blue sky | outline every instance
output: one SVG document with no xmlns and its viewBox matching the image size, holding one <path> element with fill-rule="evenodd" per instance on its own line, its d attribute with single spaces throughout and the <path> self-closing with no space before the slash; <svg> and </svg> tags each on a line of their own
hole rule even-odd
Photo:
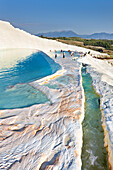
<svg viewBox="0 0 113 170">
<path fill-rule="evenodd" d="M 10 22 L 15 26 L 34 34 L 41 32 L 46 32 L 60 30 L 71 30 L 77 33 L 82 34 L 90 34 L 96 32 L 104 32 L 113 33 L 113 0 L 0 0 L 0 18 L 1 20 L 5 20 Z"/>
</svg>

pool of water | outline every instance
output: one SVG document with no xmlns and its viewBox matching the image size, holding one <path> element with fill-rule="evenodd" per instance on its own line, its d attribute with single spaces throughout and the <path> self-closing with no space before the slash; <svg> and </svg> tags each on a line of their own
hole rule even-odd
<svg viewBox="0 0 113 170">
<path fill-rule="evenodd" d="M 20 49 L 16 50 L 17 49 L 13 50 L 3 51 L 0 52 L 0 109 L 8 109 L 26 107 L 37 103 L 41 103 L 48 102 L 48 100 L 46 96 L 32 87 L 25 83 L 31 82 L 37 80 L 54 73 L 59 69 L 60 69 L 60 65 L 56 63 L 49 57 L 44 53 L 40 51 L 38 52 L 32 52 L 28 50 L 24 50 Z M 25 57 L 20 57 L 23 55 Z"/>
<path fill-rule="evenodd" d="M 105 148 L 104 147 L 104 134 L 101 123 L 101 119 L 100 102 L 100 96 L 97 94 L 92 85 L 92 80 L 90 74 L 87 73 L 86 67 L 85 66 L 82 70 L 83 85 L 85 93 L 85 118 L 83 122 L 83 141 L 82 160 L 82 169 L 85 170 L 108 170 L 107 152 Z"/>
</svg>

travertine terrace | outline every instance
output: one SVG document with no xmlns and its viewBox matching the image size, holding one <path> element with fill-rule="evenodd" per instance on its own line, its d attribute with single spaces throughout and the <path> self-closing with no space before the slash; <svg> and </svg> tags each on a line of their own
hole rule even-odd
<svg viewBox="0 0 113 170">
<path fill-rule="evenodd" d="M 6 168 L 17 169 L 47 169 L 45 168 L 54 169 L 60 169 L 64 168 L 69 169 L 81 169 L 81 158 L 82 136 L 82 128 L 81 124 L 84 116 L 83 103 L 83 91 L 81 83 L 80 72 L 80 64 L 69 59 L 57 59 L 64 69 L 63 75 L 56 74 L 44 79 L 45 84 L 41 85 L 40 81 L 36 81 L 29 84 L 46 94 L 51 103 L 52 104 L 45 104 L 35 105 L 29 108 L 9 110 L 0 111 L 0 128 L 1 132 L 0 155 L 0 169 Z M 47 87 L 51 84 L 51 88 Z M 53 87 L 56 86 L 56 88 Z"/>
<path fill-rule="evenodd" d="M 82 137 L 82 123 L 84 116 L 84 92 L 82 87 L 81 70 L 81 65 L 77 61 L 73 62 L 71 58 L 60 59 L 55 60 L 62 66 L 62 69 L 53 75 L 47 77 L 42 80 L 33 82 L 28 84 L 43 92 L 47 96 L 50 101 L 50 103 L 41 104 L 21 109 L 5 110 L 0 110 L 0 169 L 34 169 L 71 169 L 77 170 L 81 169 L 81 159 Z M 44 39 L 37 37 L 17 28 L 14 28 L 9 22 L 0 21 L 0 50 L 5 49 L 22 48 L 40 50 L 51 56 L 49 50 L 74 50 L 85 53 L 89 51 L 89 50 L 80 47 L 67 45 L 56 41 Z M 110 133 L 112 137 L 112 127 L 111 129 L 107 129 L 106 138 L 108 140 Z M 93 55 L 99 55 L 99 53 L 91 50 L 89 52 Z M 91 61 L 87 60 L 89 64 L 94 64 L 97 59 Z M 112 164 L 112 154 L 110 155 L 109 160 L 110 164 Z M 112 83 L 112 78 L 108 76 L 109 78 L 109 82 Z M 104 120 L 103 126 L 106 128 L 107 127 Z M 106 110 L 109 112 L 112 114 L 111 110 Z M 103 73 L 107 70 L 102 69 Z M 101 77 L 106 80 L 105 76 Z M 112 148 L 111 146 L 110 153 L 111 153 Z M 82 60 L 81 62 L 85 62 L 85 58 L 84 61 Z M 25 54 L 27 56 L 29 52 Z M 102 117 L 105 119 L 105 116 Z M 13 56 L 11 60 L 13 60 Z"/>
</svg>

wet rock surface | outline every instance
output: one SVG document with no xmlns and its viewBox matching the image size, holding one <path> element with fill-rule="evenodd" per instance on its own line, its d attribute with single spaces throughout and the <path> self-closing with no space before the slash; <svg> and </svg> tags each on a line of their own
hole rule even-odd
<svg viewBox="0 0 113 170">
<path fill-rule="evenodd" d="M 83 110 L 83 91 L 81 83 L 80 70 L 80 64 L 71 60 L 69 57 L 64 59 L 59 59 L 55 60 L 67 71 L 61 76 L 57 77 L 50 80 L 45 84 L 41 85 L 37 82 L 30 83 L 30 85 L 44 93 L 50 101 L 50 103 L 40 104 L 25 108 L 21 109 L 5 110 L 0 110 L 0 169 L 16 169 L 20 170 L 25 169 L 72 169 L 77 170 L 81 169 L 81 158 L 82 136 L 82 128 L 81 123 L 83 119 L 84 115 Z"/>
</svg>

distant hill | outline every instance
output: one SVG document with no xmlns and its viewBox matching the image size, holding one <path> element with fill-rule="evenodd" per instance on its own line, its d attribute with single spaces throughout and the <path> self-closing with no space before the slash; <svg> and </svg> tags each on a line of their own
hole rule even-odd
<svg viewBox="0 0 113 170">
<path fill-rule="evenodd" d="M 72 31 L 55 31 L 55 32 L 41 33 L 37 34 L 37 36 L 41 36 L 42 35 L 46 37 L 75 37 L 79 35 L 77 34 Z"/>
<path fill-rule="evenodd" d="M 104 39 L 113 40 L 113 34 L 106 33 L 102 32 L 104 33 L 96 33 L 89 35 L 84 35 L 82 36 L 81 34 L 81 38 L 94 39 Z"/>
<path fill-rule="evenodd" d="M 55 31 L 55 32 L 41 33 L 40 33 L 35 36 L 39 36 L 43 35 L 45 37 L 78 37 L 88 39 L 104 39 L 113 40 L 113 34 L 105 33 L 104 32 L 100 33 L 96 33 L 89 35 L 81 35 L 74 33 L 76 32 L 70 31 Z"/>
</svg>

